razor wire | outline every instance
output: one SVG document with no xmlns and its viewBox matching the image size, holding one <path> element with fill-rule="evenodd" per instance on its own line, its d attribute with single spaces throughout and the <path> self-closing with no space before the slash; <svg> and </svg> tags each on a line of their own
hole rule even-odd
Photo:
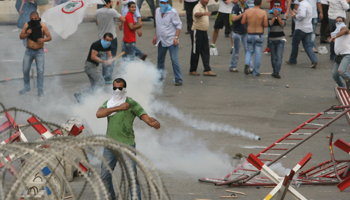
<svg viewBox="0 0 350 200">
<path fill-rule="evenodd" d="M 97 135 L 84 136 L 80 135 L 76 137 L 70 136 L 56 136 L 49 139 L 37 141 L 0 144 L 0 161 L 3 165 L 0 169 L 0 199 L 8 200 L 17 199 L 60 199 L 82 199 L 86 200 L 91 199 L 101 200 L 106 199 L 111 199 L 110 195 L 100 175 L 100 167 L 92 163 L 92 159 L 104 164 L 111 175 L 114 188 L 118 200 L 123 200 L 130 199 L 137 200 L 137 181 L 140 186 L 140 191 L 143 199 L 170 200 L 168 192 L 158 172 L 147 158 L 133 147 L 117 142 L 113 139 L 105 136 Z M 4 105 L 0 103 L 1 108 L 0 115 L 7 111 L 14 112 L 14 121 L 18 120 L 19 113 L 36 117 L 51 133 L 54 129 L 58 129 L 67 135 L 70 133 L 60 125 L 44 120 L 31 112 L 13 107 L 13 108 L 6 109 Z M 117 163 L 114 172 L 109 166 L 100 151 L 106 147 L 117 159 Z M 76 180 L 71 181 L 66 177 L 68 165 L 72 166 L 81 177 Z M 18 129 L 24 130 L 34 124 L 27 123 L 23 125 L 18 125 Z M 138 170 L 136 175 L 132 167 L 132 161 L 136 164 Z M 10 136 L 14 133 L 14 129 L 9 129 L 6 134 Z M 47 167 L 51 173 L 45 175 L 44 171 Z M 84 171 L 82 167 L 83 165 L 88 171 Z M 13 159 L 5 160 L 10 157 Z"/>
</svg>

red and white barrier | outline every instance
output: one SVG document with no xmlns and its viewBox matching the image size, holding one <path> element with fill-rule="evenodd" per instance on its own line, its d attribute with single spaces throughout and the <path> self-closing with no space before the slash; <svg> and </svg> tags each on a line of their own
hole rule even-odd
<svg viewBox="0 0 350 200">
<path fill-rule="evenodd" d="M 350 154 L 350 144 L 339 138 L 334 144 L 336 146 L 347 153 Z M 349 177 L 345 179 L 337 185 L 338 189 L 341 191 L 342 191 L 349 187 L 350 185 L 350 177 Z"/>
</svg>

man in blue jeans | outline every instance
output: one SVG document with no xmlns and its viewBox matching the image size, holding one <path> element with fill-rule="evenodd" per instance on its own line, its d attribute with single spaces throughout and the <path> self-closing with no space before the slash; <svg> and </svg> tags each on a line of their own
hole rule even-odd
<svg viewBox="0 0 350 200">
<path fill-rule="evenodd" d="M 18 92 L 22 95 L 29 91 L 30 91 L 30 77 L 29 75 L 32 62 L 35 60 L 36 67 L 37 71 L 37 79 L 38 97 L 45 97 L 43 90 L 44 74 L 44 59 L 45 61 L 44 52 L 44 43 L 52 40 L 48 27 L 44 24 L 40 22 L 39 14 L 34 10 L 30 15 L 30 21 L 25 24 L 20 35 L 20 39 L 27 39 L 27 44 L 25 54 L 23 60 L 23 71 L 24 89 Z"/>
<path fill-rule="evenodd" d="M 234 49 L 231 58 L 229 69 L 230 72 L 240 72 L 237 68 L 237 63 L 238 63 L 241 44 L 242 43 L 246 54 L 247 50 L 247 25 L 245 25 L 241 24 L 241 20 L 245 10 L 249 9 L 248 5 L 246 4 L 246 0 L 239 0 L 239 3 L 238 3 L 233 6 L 231 16 L 232 14 L 232 19 L 233 23 L 232 24 L 232 36 L 234 43 Z M 252 62 L 250 62 L 248 66 L 252 67 Z M 252 69 L 249 70 L 252 71 Z"/>
<path fill-rule="evenodd" d="M 296 19 L 295 24 L 295 30 L 293 36 L 292 46 L 292 50 L 288 61 L 284 61 L 288 64 L 297 64 L 298 48 L 300 41 L 302 41 L 305 50 L 312 63 L 311 68 L 315 69 L 317 66 L 317 58 L 312 48 L 313 48 L 312 37 L 313 29 L 311 21 L 312 19 L 312 8 L 310 4 L 305 0 L 301 0 L 299 4 L 298 10 L 293 10 L 292 13 L 292 17 Z"/>
<path fill-rule="evenodd" d="M 281 7 L 281 3 L 279 0 L 275 0 L 273 9 L 269 12 L 268 16 L 268 20 L 270 29 L 269 38 L 269 44 L 271 55 L 271 62 L 273 70 L 273 73 L 270 75 L 276 78 L 282 78 L 279 74 L 281 67 L 284 48 L 285 40 L 285 35 L 283 31 L 286 24 L 286 18 L 285 14 L 282 10 Z"/>
<path fill-rule="evenodd" d="M 245 11 L 242 18 L 241 23 L 244 24 L 248 24 L 247 31 L 248 35 L 247 38 L 247 45 L 248 47 L 245 58 L 245 67 L 244 71 L 247 76 L 249 73 L 249 65 L 252 61 L 252 57 L 255 52 L 254 64 L 254 68 L 252 72 L 253 76 L 260 76 L 259 69 L 261 62 L 261 57 L 263 45 L 264 37 L 264 27 L 268 27 L 267 14 L 265 11 L 261 9 L 262 1 L 260 0 L 254 0 L 254 7 Z"/>
<path fill-rule="evenodd" d="M 113 81 L 113 95 L 111 99 L 104 102 L 104 103 L 98 110 L 96 114 L 96 118 L 101 118 L 108 117 L 108 122 L 107 131 L 106 135 L 110 137 L 118 142 L 128 145 L 135 148 L 135 137 L 133 128 L 133 124 L 135 117 L 138 117 L 151 127 L 158 129 L 160 128 L 160 124 L 155 118 L 149 117 L 142 107 L 136 101 L 131 98 L 127 96 L 127 85 L 125 80 L 121 78 L 118 78 Z M 101 165 L 101 178 L 107 189 L 109 193 L 112 200 L 116 200 L 116 195 L 114 191 L 111 173 L 103 163 Z M 114 170 L 117 162 L 117 159 L 111 151 L 106 148 L 104 148 L 103 156 L 106 161 L 111 169 Z M 138 180 L 128 180 L 129 182 L 136 181 L 138 200 L 141 200 L 141 192 Z M 130 160 L 134 173 L 137 174 L 137 170 L 135 162 Z M 130 187 L 131 199 L 133 199 L 132 194 L 132 189 Z"/>
<path fill-rule="evenodd" d="M 170 6 L 168 0 L 160 0 L 160 8 L 156 8 L 156 31 L 153 40 L 153 45 L 158 46 L 158 69 L 162 75 L 160 79 L 162 82 L 164 73 L 165 63 L 165 59 L 167 50 L 169 49 L 169 51 L 172 63 L 174 75 L 175 75 L 175 86 L 181 86 L 183 81 L 182 78 L 180 65 L 178 59 L 179 35 L 182 27 L 182 23 L 176 10 Z"/>
<path fill-rule="evenodd" d="M 350 81 L 350 76 L 348 72 L 346 70 L 348 69 L 350 62 L 350 32 L 348 28 L 346 27 L 345 22 L 345 18 L 341 17 L 337 17 L 339 18 L 336 18 L 336 30 L 333 32 L 331 34 L 330 42 L 334 42 L 334 50 L 336 55 L 335 59 L 334 68 L 332 74 L 333 74 L 333 78 L 340 88 L 341 87 L 346 87 L 346 86 L 340 77 L 341 77 L 349 83 Z"/>
</svg>

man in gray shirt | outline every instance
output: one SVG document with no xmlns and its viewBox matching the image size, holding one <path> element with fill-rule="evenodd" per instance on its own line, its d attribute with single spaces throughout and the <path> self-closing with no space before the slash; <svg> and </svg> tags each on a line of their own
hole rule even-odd
<svg viewBox="0 0 350 200">
<path fill-rule="evenodd" d="M 176 10 L 170 6 L 168 0 L 160 0 L 160 7 L 156 9 L 156 18 L 155 16 L 156 24 L 156 31 L 153 40 L 154 45 L 158 46 L 158 69 L 161 74 L 161 81 L 163 78 L 164 68 L 166 53 L 169 48 L 169 50 L 171 59 L 174 73 L 175 77 L 175 86 L 181 86 L 182 82 L 181 71 L 178 59 L 179 35 L 182 27 L 182 23 Z"/>
<path fill-rule="evenodd" d="M 112 57 L 115 57 L 117 53 L 117 38 L 115 22 L 117 20 L 124 22 L 125 20 L 124 16 L 123 16 L 114 9 L 111 9 L 113 5 L 113 1 L 111 0 L 103 0 L 106 4 L 101 8 L 97 10 L 95 15 L 96 17 L 96 24 L 98 27 L 98 33 L 99 39 L 103 38 L 104 34 L 108 32 L 113 34 L 113 39 L 111 45 L 111 49 Z M 111 84 L 113 79 L 112 76 L 114 67 L 114 63 L 110 64 L 112 65 L 107 66 L 103 64 L 102 67 L 102 74 L 104 78 L 106 84 Z M 107 56 L 107 55 L 104 51 L 101 56 L 102 59 L 106 60 Z"/>
</svg>

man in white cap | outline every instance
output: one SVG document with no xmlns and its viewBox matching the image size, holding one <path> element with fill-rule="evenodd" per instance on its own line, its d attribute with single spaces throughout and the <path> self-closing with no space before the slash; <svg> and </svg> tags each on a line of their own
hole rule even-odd
<svg viewBox="0 0 350 200">
<path fill-rule="evenodd" d="M 168 0 L 160 0 L 159 8 L 156 9 L 155 17 L 156 23 L 156 31 L 153 40 L 154 45 L 158 46 L 158 69 L 161 74 L 161 80 L 163 80 L 163 77 L 165 65 L 165 59 L 167 50 L 169 49 L 171 59 L 174 73 L 175 77 L 175 86 L 182 86 L 182 81 L 180 65 L 178 59 L 179 37 L 180 32 L 182 27 L 182 23 L 176 10 L 170 6 Z"/>
</svg>

